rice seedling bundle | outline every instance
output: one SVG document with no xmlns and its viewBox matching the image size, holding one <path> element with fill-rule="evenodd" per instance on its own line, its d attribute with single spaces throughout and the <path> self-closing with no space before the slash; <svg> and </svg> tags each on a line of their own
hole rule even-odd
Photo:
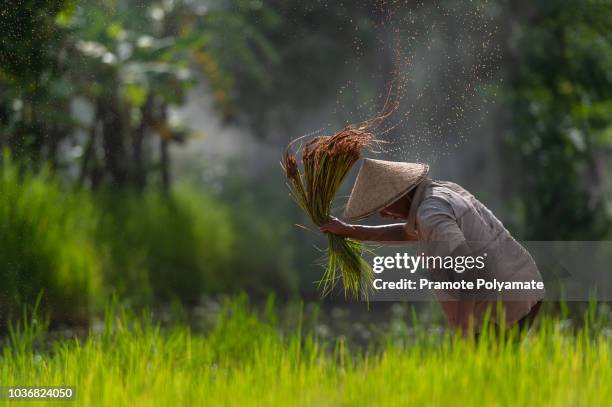
<svg viewBox="0 0 612 407">
<path fill-rule="evenodd" d="M 364 147 L 374 141 L 374 135 L 372 131 L 372 120 L 347 127 L 332 136 L 321 136 L 313 138 L 300 149 L 302 168 L 298 165 L 297 154 L 291 151 L 291 143 L 287 148 L 282 163 L 292 196 L 298 205 L 318 227 L 330 221 L 332 203 L 337 192 L 354 163 L 358 161 Z M 337 280 L 341 277 L 345 295 L 356 297 L 362 294 L 366 299 L 372 276 L 371 267 L 362 256 L 364 249 L 362 243 L 333 234 L 328 234 L 328 248 L 326 252 L 326 267 L 322 278 L 318 284 L 323 296 L 327 295 L 334 287 Z"/>
</svg>

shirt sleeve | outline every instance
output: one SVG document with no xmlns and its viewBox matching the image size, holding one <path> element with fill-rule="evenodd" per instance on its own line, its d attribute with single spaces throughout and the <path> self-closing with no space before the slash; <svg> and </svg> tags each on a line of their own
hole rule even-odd
<svg viewBox="0 0 612 407">
<path fill-rule="evenodd" d="M 443 199 L 438 197 L 430 197 L 422 202 L 417 213 L 417 217 L 419 224 L 419 229 L 422 235 L 422 240 L 428 243 L 433 243 L 442 244 L 447 251 L 447 255 L 451 253 L 459 246 L 466 241 L 463 233 L 459 227 L 453 210 L 450 204 Z"/>
</svg>

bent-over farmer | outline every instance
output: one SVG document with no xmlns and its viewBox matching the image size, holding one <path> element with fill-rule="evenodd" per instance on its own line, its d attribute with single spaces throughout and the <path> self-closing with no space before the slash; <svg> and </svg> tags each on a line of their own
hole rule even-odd
<svg viewBox="0 0 612 407">
<path fill-rule="evenodd" d="M 320 228 L 322 232 L 331 233 L 357 240 L 380 242 L 417 241 L 423 244 L 426 252 L 440 256 L 464 256 L 479 253 L 487 253 L 486 267 L 479 274 L 487 273 L 487 279 L 496 279 L 502 281 L 543 281 L 532 257 L 510 234 L 492 212 L 461 186 L 451 182 L 435 181 L 428 178 L 429 166 L 424 164 L 365 159 L 355 182 L 344 213 L 345 221 L 350 222 L 378 213 L 383 217 L 400 220 L 400 223 L 377 226 L 369 226 L 346 223 L 336 218 Z M 522 329 L 528 329 L 538 312 L 544 294 L 543 290 L 535 294 L 515 297 L 503 296 L 494 299 L 439 290 L 434 291 L 449 325 L 467 334 L 472 327 L 478 333 L 488 308 L 490 313 L 490 320 L 497 326 L 509 327 L 514 325 Z M 447 274 L 447 279 L 470 278 L 467 270 L 462 276 L 451 272 Z M 500 313 L 494 304 L 500 304 L 503 308 Z M 506 320 L 500 321 L 500 315 Z"/>
</svg>

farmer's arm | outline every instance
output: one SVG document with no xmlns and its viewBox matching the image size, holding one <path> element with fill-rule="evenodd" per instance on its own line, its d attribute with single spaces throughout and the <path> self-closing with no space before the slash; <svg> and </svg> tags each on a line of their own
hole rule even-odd
<svg viewBox="0 0 612 407">
<path fill-rule="evenodd" d="M 320 227 L 320 231 L 326 233 L 331 233 L 348 238 L 361 241 L 375 241 L 380 242 L 387 241 L 412 241 L 417 240 L 415 235 L 407 233 L 405 227 L 404 223 L 376 226 L 354 225 L 343 222 L 336 218 L 332 218 L 330 222 Z"/>
</svg>

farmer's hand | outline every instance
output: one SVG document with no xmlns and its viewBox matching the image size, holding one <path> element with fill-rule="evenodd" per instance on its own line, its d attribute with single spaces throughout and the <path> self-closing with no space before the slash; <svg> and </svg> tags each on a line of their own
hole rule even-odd
<svg viewBox="0 0 612 407">
<path fill-rule="evenodd" d="M 332 216 L 330 222 L 320 227 L 320 231 L 324 233 L 330 233 L 345 237 L 350 237 L 351 233 L 353 229 L 352 225 L 346 223 Z"/>
</svg>

